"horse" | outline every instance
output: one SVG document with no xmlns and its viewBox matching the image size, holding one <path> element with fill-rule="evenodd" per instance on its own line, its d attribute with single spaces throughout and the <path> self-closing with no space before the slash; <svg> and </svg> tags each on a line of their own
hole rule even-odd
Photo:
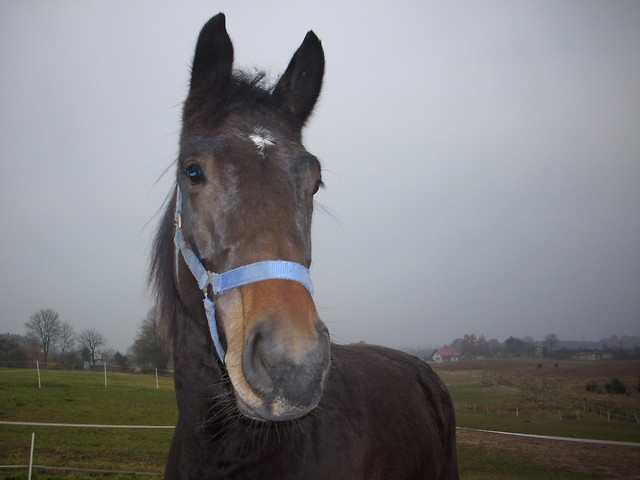
<svg viewBox="0 0 640 480">
<path fill-rule="evenodd" d="M 323 186 L 320 162 L 302 146 L 302 131 L 320 94 L 325 68 L 324 52 L 319 38 L 310 30 L 280 78 L 269 87 L 261 74 L 233 71 L 233 49 L 223 13 L 210 18 L 199 34 L 193 60 L 188 94 L 184 103 L 175 182 L 156 234 L 151 257 L 150 280 L 155 291 L 160 319 L 169 329 L 172 345 L 178 418 L 165 469 L 165 479 L 389 480 L 458 479 L 454 411 L 448 391 L 434 371 L 422 359 L 381 346 L 333 344 L 314 304 L 309 269 L 311 262 L 311 220 L 315 193 Z"/>
</svg>

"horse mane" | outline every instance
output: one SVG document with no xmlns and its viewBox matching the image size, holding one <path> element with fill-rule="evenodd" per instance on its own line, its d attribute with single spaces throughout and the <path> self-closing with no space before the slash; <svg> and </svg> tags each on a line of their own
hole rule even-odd
<svg viewBox="0 0 640 480">
<path fill-rule="evenodd" d="M 161 219 L 152 244 L 150 268 L 148 275 L 148 284 L 154 293 L 155 301 L 155 312 L 159 317 L 162 328 L 168 333 L 167 340 L 170 344 L 173 332 L 172 321 L 175 316 L 175 308 L 177 300 L 177 294 L 174 283 L 173 272 L 173 264 L 175 260 L 174 231 L 174 214 L 176 202 L 175 195 L 171 194 L 169 198 L 165 201 L 166 207 Z"/>
</svg>

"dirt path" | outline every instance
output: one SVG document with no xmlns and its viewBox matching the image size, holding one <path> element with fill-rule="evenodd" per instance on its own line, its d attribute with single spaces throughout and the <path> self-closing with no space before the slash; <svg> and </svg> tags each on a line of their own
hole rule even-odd
<svg viewBox="0 0 640 480">
<path fill-rule="evenodd" d="M 535 463 L 565 467 L 581 473 L 593 475 L 601 475 L 603 479 L 610 479 L 624 477 L 640 479 L 640 447 L 594 444 L 510 436 L 473 431 L 459 430 L 457 434 L 458 443 L 462 445 L 481 446 L 515 452 L 526 455 Z"/>
</svg>

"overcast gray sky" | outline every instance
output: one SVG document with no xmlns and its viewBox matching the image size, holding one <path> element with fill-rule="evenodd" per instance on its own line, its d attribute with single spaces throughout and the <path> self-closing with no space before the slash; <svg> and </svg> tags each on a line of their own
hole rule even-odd
<svg viewBox="0 0 640 480">
<path fill-rule="evenodd" d="M 640 1 L 361 1 L 327 0 L 311 1 L 0 0 L 0 225 L 0 332 L 24 333 L 24 322 L 39 308 L 52 307 L 78 331 L 93 326 L 102 332 L 114 349 L 126 350 L 151 303 L 145 283 L 150 241 L 158 218 L 156 214 L 173 182 L 173 172 L 162 175 L 176 158 L 180 116 L 196 34 L 209 17 L 223 10 L 239 67 L 265 69 L 275 78 L 284 68 L 310 28 L 322 39 L 327 62 L 324 90 L 305 137 L 305 145 L 322 160 L 327 188 L 316 197 L 333 215 L 315 211 L 313 276 L 319 311 L 337 342 L 365 341 L 393 346 L 441 345 L 469 332 L 496 338 L 530 335 L 538 339 L 553 331 L 562 339 L 596 340 L 614 333 L 640 335 Z"/>
</svg>

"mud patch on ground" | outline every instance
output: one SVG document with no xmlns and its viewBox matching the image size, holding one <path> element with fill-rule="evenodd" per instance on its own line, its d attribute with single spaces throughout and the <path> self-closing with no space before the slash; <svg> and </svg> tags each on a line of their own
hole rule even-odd
<svg viewBox="0 0 640 480">
<path fill-rule="evenodd" d="M 636 478 L 640 479 L 640 447 L 594 444 L 510 436 L 464 430 L 460 430 L 456 433 L 459 445 L 479 446 L 513 452 L 528 457 L 532 462 L 540 464 L 567 468 L 577 472 L 592 475 L 600 475 L 604 479 L 624 477 Z"/>
</svg>

